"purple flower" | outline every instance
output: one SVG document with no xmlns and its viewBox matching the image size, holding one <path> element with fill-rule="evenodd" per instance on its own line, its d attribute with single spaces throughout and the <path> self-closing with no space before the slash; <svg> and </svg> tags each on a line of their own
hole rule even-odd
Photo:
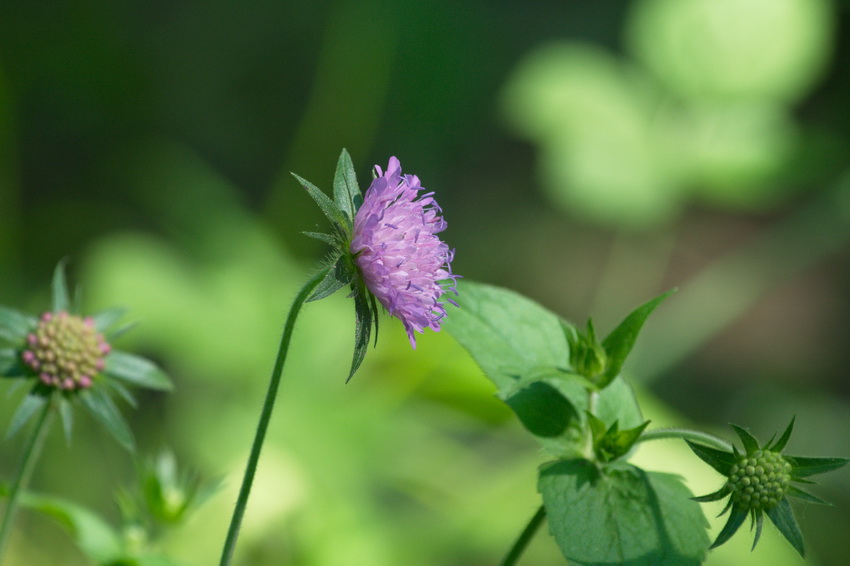
<svg viewBox="0 0 850 566">
<path fill-rule="evenodd" d="M 414 331 L 421 332 L 427 327 L 439 332 L 441 319 L 446 315 L 445 304 L 440 299 L 447 290 L 457 294 L 456 281 L 457 275 L 452 274 L 450 264 L 455 253 L 436 235 L 447 227 L 441 215 L 442 211 L 430 192 L 419 194 L 423 189 L 416 175 L 402 175 L 399 160 L 391 156 L 386 172 L 376 165 L 377 176 L 365 194 L 363 203 L 354 217 L 353 236 L 350 248 L 367 287 L 390 314 L 401 320 L 408 334 L 412 347 L 416 347 Z M 457 306 L 448 296 L 445 301 Z"/>
</svg>

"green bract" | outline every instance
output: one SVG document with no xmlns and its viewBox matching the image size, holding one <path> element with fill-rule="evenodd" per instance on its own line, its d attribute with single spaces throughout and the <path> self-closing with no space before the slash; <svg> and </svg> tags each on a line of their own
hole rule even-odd
<svg viewBox="0 0 850 566">
<path fill-rule="evenodd" d="M 802 556 L 805 550 L 802 534 L 787 498 L 794 497 L 813 503 L 827 504 L 823 500 L 791 484 L 791 482 L 813 483 L 805 479 L 810 476 L 835 470 L 845 465 L 849 460 L 842 458 L 810 458 L 786 456 L 781 453 L 790 437 L 794 422 L 793 418 L 783 434 L 776 442 L 769 441 L 763 446 L 745 429 L 735 425 L 731 425 L 741 440 L 744 448 L 743 454 L 734 446 L 732 452 L 724 451 L 687 441 L 692 450 L 703 460 L 727 478 L 727 482 L 716 492 L 693 499 L 700 502 L 717 501 L 729 496 L 729 500 L 721 515 L 730 512 L 729 519 L 713 544 L 712 548 L 722 545 L 736 532 L 748 516 L 755 527 L 754 548 L 758 542 L 762 531 L 765 513 L 782 534 Z"/>
<path fill-rule="evenodd" d="M 347 151 L 343 149 L 337 163 L 334 179 L 333 201 L 317 187 L 308 181 L 293 173 L 293 175 L 318 205 L 333 227 L 332 234 L 305 232 L 307 236 L 323 241 L 331 246 L 331 251 L 320 268 L 326 270 L 326 274 L 311 295 L 307 301 L 314 301 L 327 297 L 344 287 L 350 286 L 355 304 L 355 347 L 348 379 L 353 376 L 362 363 L 374 327 L 376 341 L 378 329 L 378 312 L 375 297 L 369 293 L 361 276 L 353 261 L 350 250 L 355 212 L 362 202 L 362 194 L 359 188 L 351 159 Z"/>
<path fill-rule="evenodd" d="M 72 404 L 79 402 L 127 449 L 133 449 L 133 439 L 129 428 L 113 400 L 115 394 L 134 406 L 135 401 L 127 385 L 169 391 L 172 385 L 168 377 L 153 363 L 141 357 L 112 349 L 110 342 L 129 329 L 130 325 L 114 328 L 115 324 L 125 311 L 121 308 L 107 310 L 85 318 L 78 315 L 78 306 L 69 299 L 63 261 L 55 268 L 52 285 L 52 308 L 37 318 L 0 306 L 0 340 L 8 346 L 0 350 L 0 377 L 21 379 L 34 383 L 11 419 L 6 437 L 10 437 L 50 402 L 62 417 L 66 437 L 70 438 L 73 420 Z"/>
</svg>

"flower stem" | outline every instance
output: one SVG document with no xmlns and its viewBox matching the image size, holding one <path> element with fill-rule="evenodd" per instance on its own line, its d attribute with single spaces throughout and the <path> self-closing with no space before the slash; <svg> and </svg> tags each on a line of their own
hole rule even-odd
<svg viewBox="0 0 850 566">
<path fill-rule="evenodd" d="M 10 487 L 8 500 L 0 532 L 0 564 L 2 564 L 5 551 L 21 492 L 26 486 L 28 482 L 36 461 L 39 457 L 52 415 L 52 403 L 49 399 L 44 402 L 44 406 L 37 420 L 35 429 L 32 433 L 27 443 L 16 475 Z"/>
<path fill-rule="evenodd" d="M 677 428 L 665 428 L 644 432 L 636 442 L 639 443 L 653 440 L 677 438 L 692 440 L 725 451 L 731 452 L 733 448 L 731 444 L 725 440 L 716 436 L 696 430 Z"/>
<path fill-rule="evenodd" d="M 271 377 L 243 479 L 240 491 L 231 520 L 221 557 L 220 566 L 226 566 L 230 564 L 247 504 L 262 447 L 273 410 L 282 373 L 296 319 L 303 305 L 331 268 L 324 268 L 311 278 L 298 293 L 288 314 L 283 331 L 275 364 Z"/>
<path fill-rule="evenodd" d="M 545 507 L 541 505 L 512 547 L 509 552 L 502 561 L 501 566 L 514 566 L 542 523 L 546 516 L 546 512 Z"/>
</svg>

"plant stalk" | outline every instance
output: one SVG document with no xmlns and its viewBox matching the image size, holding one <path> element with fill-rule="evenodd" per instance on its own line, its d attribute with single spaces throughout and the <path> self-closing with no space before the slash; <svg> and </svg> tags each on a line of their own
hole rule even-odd
<svg viewBox="0 0 850 566">
<path fill-rule="evenodd" d="M 636 442 L 637 443 L 662 439 L 683 439 L 692 440 L 712 447 L 723 451 L 732 452 L 733 448 L 732 444 L 716 436 L 703 432 L 689 429 L 677 428 L 667 428 L 654 430 L 644 432 Z"/>
<path fill-rule="evenodd" d="M 542 523 L 546 516 L 545 506 L 541 505 L 512 547 L 501 563 L 501 566 L 515 566 L 520 557 Z"/>
<path fill-rule="evenodd" d="M 15 477 L 10 487 L 8 500 L 0 532 L 0 564 L 3 563 L 6 548 L 22 490 L 26 488 L 35 464 L 40 454 L 52 416 L 52 402 L 47 399 L 39 416 L 34 430 L 27 443 Z"/>
<path fill-rule="evenodd" d="M 235 548 L 260 455 L 276 399 L 284 364 L 288 351 L 297 316 L 306 301 L 328 272 L 330 268 L 324 268 L 311 278 L 298 293 L 288 314 L 283 331 L 275 364 L 270 380 L 239 494 L 228 531 L 221 557 L 220 566 L 226 566 L 230 564 Z"/>
</svg>

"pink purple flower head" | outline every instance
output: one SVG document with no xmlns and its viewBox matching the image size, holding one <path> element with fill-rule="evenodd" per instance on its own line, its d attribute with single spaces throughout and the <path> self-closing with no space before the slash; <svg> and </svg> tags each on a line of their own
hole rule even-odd
<svg viewBox="0 0 850 566">
<path fill-rule="evenodd" d="M 455 253 L 436 235 L 447 227 L 432 192 L 420 193 L 423 189 L 416 175 L 402 175 L 399 160 L 391 156 L 386 172 L 376 165 L 377 176 L 366 191 L 362 205 L 355 215 L 351 248 L 367 288 L 391 315 L 402 321 L 412 346 L 416 346 L 414 331 L 422 333 L 426 327 L 439 332 L 441 319 L 446 315 L 445 302 L 457 305 L 451 298 L 440 299 L 448 290 L 457 294 L 456 280 L 459 276 L 452 273 L 450 264 Z"/>
</svg>

